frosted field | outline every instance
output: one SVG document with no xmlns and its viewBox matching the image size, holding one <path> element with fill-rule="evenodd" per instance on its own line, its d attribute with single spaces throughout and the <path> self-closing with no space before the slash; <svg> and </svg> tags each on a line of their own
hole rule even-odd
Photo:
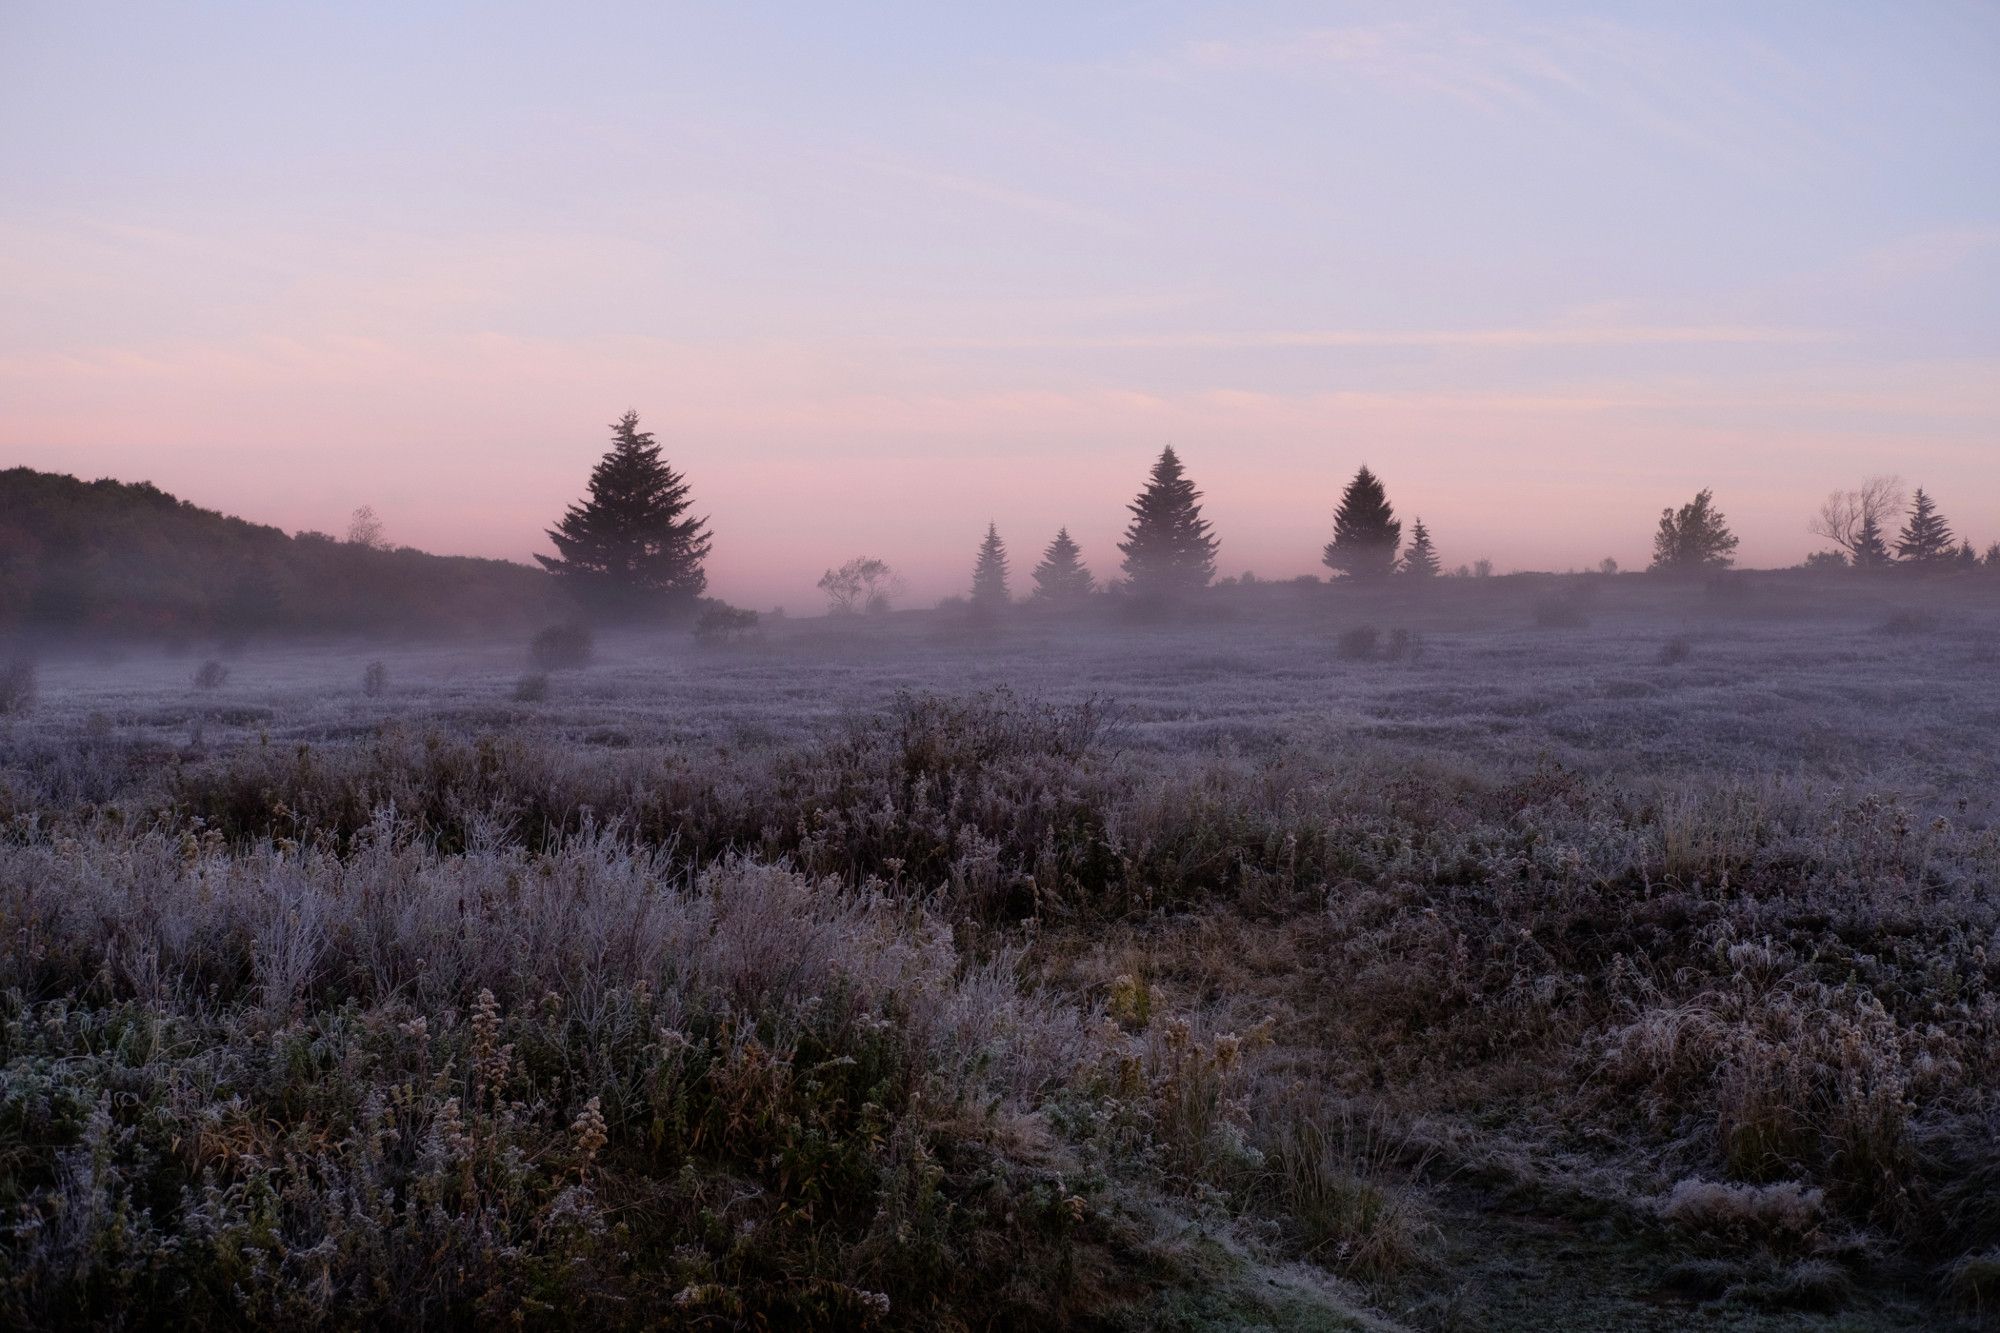
<svg viewBox="0 0 2000 1333">
<path fill-rule="evenodd" d="M 1197 618 L 1154 626 L 1087 614 L 1055 621 L 1028 615 L 981 634 L 942 613 L 921 612 L 848 622 L 768 621 L 760 644 L 705 650 L 684 637 L 601 637 L 589 668 L 552 672 L 545 702 L 514 703 L 515 683 L 531 670 L 524 647 L 252 646 L 226 658 L 228 682 L 205 691 L 189 684 L 204 652 L 169 658 L 147 650 L 51 663 L 42 673 L 40 713 L 16 731 L 57 732 L 94 724 L 163 747 L 225 747 L 249 738 L 320 742 L 364 735 L 385 722 L 463 732 L 531 732 L 571 746 L 784 748 L 840 719 L 878 711 L 901 690 L 961 694 L 999 687 L 1058 704 L 1096 696 L 1114 709 L 1119 745 L 1151 753 L 1227 749 L 1254 756 L 1287 749 L 1322 757 L 1358 747 L 1462 762 L 1551 760 L 1605 774 L 1777 775 L 1896 789 L 1909 797 L 1993 811 L 2000 781 L 2000 580 L 1846 587 L 1785 576 L 1751 576 L 1739 594 L 1590 577 L 1447 582 L 1415 600 L 1288 584 L 1224 590 Z M 1573 596 L 1587 625 L 1538 627 L 1538 603 Z M 1374 657 L 1344 657 L 1340 635 L 1365 624 L 1382 631 Z M 371 660 L 388 668 L 383 697 L 363 697 L 362 672 Z M 1399 628 L 1415 635 L 1414 654 L 1392 659 L 1390 637 Z"/>
<path fill-rule="evenodd" d="M 2000 1300 L 2000 579 L 1837 581 L 1755 574 L 1712 587 L 1630 578 L 1447 580 L 1419 595 L 1285 584 L 1226 588 L 1174 621 L 1022 613 L 982 630 L 949 611 L 770 622 L 759 642 L 704 648 L 685 635 L 600 636 L 592 662 L 535 680 L 527 645 L 246 645 L 212 688 L 194 684 L 209 650 L 45 653 L 34 706 L 0 725 L 0 1203 L 0 1325 L 108 1325 L 138 1307 L 187 1324 L 462 1325 L 585 1319 L 602 1327 L 1972 1330 Z"/>
</svg>

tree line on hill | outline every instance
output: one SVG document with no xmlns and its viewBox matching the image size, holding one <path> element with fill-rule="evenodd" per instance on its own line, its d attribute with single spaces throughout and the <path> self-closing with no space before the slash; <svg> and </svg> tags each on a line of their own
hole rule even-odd
<svg viewBox="0 0 2000 1333">
<path fill-rule="evenodd" d="M 436 555 L 390 546 L 372 509 L 359 510 L 345 538 L 308 531 L 296 535 L 197 507 L 145 482 L 91 481 L 19 467 L 0 471 L 0 629 L 37 635 L 108 634 L 190 640 L 201 635 L 229 639 L 264 633 L 468 633 L 526 629 L 565 613 L 547 579 L 530 567 L 505 561 Z"/>
<path fill-rule="evenodd" d="M 688 482 L 661 458 L 657 444 L 629 412 L 614 428 L 613 446 L 591 475 L 589 499 L 571 507 L 550 535 L 559 555 L 539 558 L 552 573 L 576 587 L 583 600 L 605 610 L 646 603 L 692 602 L 706 587 L 702 564 L 711 544 L 706 519 L 691 518 Z M 1139 494 L 1127 507 L 1131 519 L 1119 544 L 1121 579 L 1100 584 L 1066 526 L 1058 530 L 1032 571 L 1031 604 L 1071 606 L 1110 588 L 1141 600 L 1164 603 L 1212 584 L 1219 541 L 1201 510 L 1201 495 L 1172 446 L 1163 449 Z M 1322 563 L 1338 578 L 1365 582 L 1433 579 L 1444 572 L 1430 529 L 1420 516 L 1412 521 L 1408 546 L 1382 480 L 1364 464 L 1348 483 L 1334 512 L 1332 537 L 1321 553 Z M 1832 496 L 1812 527 L 1845 549 L 1838 562 L 1864 567 L 1894 563 L 1923 567 L 1980 563 L 1969 542 L 1956 546 L 1949 526 L 1920 488 L 1892 555 L 1881 528 L 1902 500 L 1899 482 L 1877 478 L 1860 490 Z M 1650 569 L 1667 573 L 1729 569 L 1739 542 L 1706 488 L 1685 504 L 1661 511 Z M 863 557 L 826 571 L 818 584 L 836 614 L 888 609 L 901 588 L 900 578 L 880 559 Z M 975 555 L 967 605 L 975 616 L 989 617 L 1013 602 L 1010 558 L 996 524 L 990 522 Z M 1985 562 L 2000 570 L 2000 544 Z M 1810 563 L 1833 564 L 1829 552 Z"/>
<path fill-rule="evenodd" d="M 542 568 L 390 548 L 371 509 L 357 510 L 346 540 L 265 527 L 197 508 L 144 483 L 90 482 L 17 468 L 0 474 L 0 626 L 230 635 L 270 630 L 490 630 L 579 609 L 603 621 L 699 616 L 696 628 L 724 638 L 749 629 L 752 615 L 706 599 L 705 563 L 714 541 L 707 518 L 692 514 L 691 483 L 665 460 L 657 442 L 630 410 L 612 428 L 612 443 L 588 477 L 587 491 L 547 532 L 556 554 L 535 557 Z M 1147 604 L 1171 602 L 1213 584 L 1219 540 L 1202 511 L 1200 493 L 1172 447 L 1166 447 L 1128 508 L 1117 581 L 1099 581 L 1066 526 L 1058 530 L 1031 571 L 1033 605 L 1070 607 L 1108 590 Z M 1829 497 L 1808 526 L 1835 546 L 1808 559 L 1816 567 L 2000 570 L 2000 542 L 1981 556 L 1957 537 L 1931 497 L 1918 487 L 1893 542 L 1888 531 L 1906 502 L 1900 480 L 1879 477 Z M 1366 583 L 1433 580 L 1445 572 L 1431 530 L 1420 516 L 1411 522 L 1408 543 L 1381 478 L 1362 465 L 1342 492 L 1320 560 L 1336 579 Z M 1706 489 L 1660 515 L 1650 568 L 1666 573 L 1728 569 L 1739 541 Z M 882 560 L 862 556 L 826 572 L 818 583 L 834 613 L 885 611 L 903 589 L 900 577 Z M 1010 558 L 996 524 L 990 523 L 976 553 L 968 603 L 973 614 L 988 617 L 1012 602 Z M 1491 572 L 1484 560 L 1457 573 Z"/>
</svg>

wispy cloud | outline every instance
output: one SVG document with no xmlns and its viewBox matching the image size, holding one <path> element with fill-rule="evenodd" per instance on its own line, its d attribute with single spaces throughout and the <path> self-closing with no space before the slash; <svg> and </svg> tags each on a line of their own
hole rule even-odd
<svg viewBox="0 0 2000 1333">
<path fill-rule="evenodd" d="M 1951 272 L 1974 258 L 2000 251 L 2000 224 L 1986 224 L 1932 229 L 1906 236 L 1871 250 L 1859 257 L 1856 267 L 1861 277 L 1885 281 L 1899 281 L 1933 276 Z"/>
<path fill-rule="evenodd" d="M 1475 329 L 1352 329 L 1072 336 L 974 337 L 926 340 L 925 345 L 942 349 L 991 350 L 1243 350 L 1311 348 L 1535 348 L 1691 345 L 1807 345 L 1840 341 L 1845 335 L 1832 331 L 1797 328 L 1720 325 L 1635 325 L 1591 327 L 1506 327 Z"/>
<path fill-rule="evenodd" d="M 849 159 L 858 167 L 942 193 L 953 194 L 1068 226 L 1079 226 L 1106 235 L 1121 237 L 1135 235 L 1138 229 L 1132 224 L 1105 211 L 960 171 L 942 170 L 905 161 L 877 152 L 857 152 Z"/>
<path fill-rule="evenodd" d="M 1220 74 L 1359 79 L 1403 96 L 1452 100 L 1484 115 L 1526 115 L 1583 128 L 1609 124 L 1742 168 L 1765 166 L 1773 155 L 1809 152 L 1824 146 L 1801 107 L 1810 101 L 1800 74 L 1780 53 L 1741 34 L 1717 49 L 1696 48 L 1686 38 L 1597 19 L 1544 22 L 1508 21 L 1502 12 L 1478 21 L 1436 18 L 1305 29 L 1269 35 L 1199 40 L 1141 58 L 1128 67 L 1163 77 L 1186 78 Z"/>
</svg>

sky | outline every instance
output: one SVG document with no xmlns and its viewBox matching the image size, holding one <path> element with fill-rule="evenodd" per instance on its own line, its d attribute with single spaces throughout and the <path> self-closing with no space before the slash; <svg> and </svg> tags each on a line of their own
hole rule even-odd
<svg viewBox="0 0 2000 1333">
<path fill-rule="evenodd" d="M 1795 563 L 1818 545 L 1804 525 L 1824 493 L 1888 471 L 1927 488 L 1964 536 L 2000 542 L 2000 4 L 1992 0 L 1673 0 L 1656 4 L 1082 3 L 212 4 L 0 1 L 0 463 L 151 482 L 194 502 L 293 530 L 343 531 L 353 507 L 372 505 L 398 544 L 526 560 L 585 481 L 619 414 L 635 408 L 712 521 L 711 592 L 741 604 L 811 609 L 819 572 L 857 554 L 888 559 L 920 601 L 963 589 L 987 521 L 998 523 L 1020 580 L 1063 524 L 1102 576 L 1152 458 L 1171 443 L 1204 493 L 1224 575 L 1315 572 L 1341 486 L 1364 463 L 1381 475 L 1402 518 L 1424 518 L 1447 567 L 1488 557 L 1501 569 L 1644 565 L 1659 510 L 1710 486 L 1753 567 Z"/>
</svg>

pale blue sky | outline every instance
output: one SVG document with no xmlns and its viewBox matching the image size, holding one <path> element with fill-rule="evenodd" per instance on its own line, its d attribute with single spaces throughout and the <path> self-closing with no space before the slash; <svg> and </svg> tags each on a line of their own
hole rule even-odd
<svg viewBox="0 0 2000 1333">
<path fill-rule="evenodd" d="M 1640 562 L 1658 508 L 1709 484 L 1742 533 L 1746 563 L 1791 563 L 1811 547 L 1803 520 L 1825 490 L 1886 470 L 1925 484 L 1967 536 L 2000 541 L 2000 6 L 1990 3 L 1531 5 L 1236 4 L 348 6 L 9 4 L 0 9 L 0 438 L 9 461 L 154 480 L 193 499 L 291 527 L 337 528 L 365 500 L 413 544 L 522 557 L 580 482 L 613 417 L 637 406 L 716 517 L 716 590 L 751 602 L 808 605 L 818 569 L 860 551 L 887 556 L 927 595 L 957 584 L 989 516 L 1025 557 L 1065 522 L 1107 571 L 1123 504 L 1161 443 L 1174 441 L 1210 497 L 1227 572 L 1312 569 L 1340 483 L 1364 460 L 1434 529 L 1448 564 L 1490 555 L 1505 567 Z"/>
</svg>

